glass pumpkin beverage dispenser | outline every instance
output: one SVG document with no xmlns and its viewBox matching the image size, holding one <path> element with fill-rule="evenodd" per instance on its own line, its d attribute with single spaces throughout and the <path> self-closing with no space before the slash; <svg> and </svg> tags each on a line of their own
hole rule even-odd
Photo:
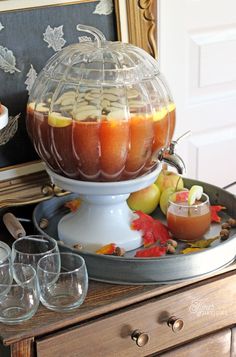
<svg viewBox="0 0 236 357">
<path fill-rule="evenodd" d="M 175 129 L 175 105 L 162 75 L 160 74 L 156 60 L 143 50 L 130 44 L 118 42 L 108 42 L 99 30 L 86 26 L 78 25 L 79 29 L 88 32 L 94 36 L 95 40 L 71 45 L 54 55 L 42 70 L 35 82 L 30 95 L 27 108 L 27 129 L 36 150 L 41 159 L 46 163 L 50 175 L 57 178 L 63 187 L 79 194 L 91 195 L 91 183 L 98 184 L 94 186 L 98 195 L 126 195 L 132 191 L 143 188 L 149 184 L 150 180 L 145 182 L 144 177 L 154 172 L 151 181 L 154 182 L 159 164 L 159 153 L 170 144 Z M 108 237 L 95 245 L 99 247 L 112 239 Z M 105 183 L 115 183 L 107 192 Z M 135 182 L 134 186 L 128 186 L 127 181 Z M 110 234 L 102 232 L 101 237 Z M 87 232 L 88 226 L 80 234 Z M 72 237 L 68 241 L 72 245 Z M 68 240 L 63 235 L 62 240 Z M 135 183 L 143 181 L 141 185 Z M 132 250 L 136 244 L 130 246 Z M 114 208 L 113 215 L 110 219 L 114 219 Z M 97 231 L 104 228 L 98 227 Z"/>
</svg>

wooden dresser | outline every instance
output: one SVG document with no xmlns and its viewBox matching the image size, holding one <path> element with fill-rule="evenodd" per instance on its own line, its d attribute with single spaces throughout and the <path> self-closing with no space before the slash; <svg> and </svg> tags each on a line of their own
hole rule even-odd
<svg viewBox="0 0 236 357">
<path fill-rule="evenodd" d="M 89 292 L 83 305 L 75 311 L 68 313 L 58 313 L 50 311 L 41 306 L 35 316 L 30 320 L 18 326 L 9 326 L 0 324 L 1 347 L 0 356 L 25 357 L 77 357 L 108 357 L 167 356 L 176 357 L 193 356 L 208 357 L 209 353 L 215 357 L 236 357 L 236 263 L 220 271 L 197 279 L 172 285 L 134 286 L 116 285 L 90 281 Z"/>
</svg>

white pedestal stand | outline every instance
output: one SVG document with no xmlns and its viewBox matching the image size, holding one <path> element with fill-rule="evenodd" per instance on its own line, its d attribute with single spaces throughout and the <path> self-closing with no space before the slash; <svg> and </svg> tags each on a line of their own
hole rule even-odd
<svg viewBox="0 0 236 357">
<path fill-rule="evenodd" d="M 53 172 L 48 168 L 46 168 L 54 183 L 62 188 L 71 192 L 78 193 L 78 197 L 81 198 L 82 202 L 77 212 L 68 214 L 61 219 L 58 225 L 58 233 L 60 240 L 64 241 L 67 245 L 81 244 L 84 251 L 93 252 L 105 245 L 110 243 L 114 243 L 118 246 L 123 248 L 127 251 L 135 249 L 142 245 L 141 232 L 137 231 L 131 229 L 131 221 L 137 217 L 129 208 L 126 201 L 130 193 L 137 191 L 146 187 L 153 183 L 159 174 L 161 167 L 157 167 L 153 172 L 131 180 L 115 182 L 93 182 L 79 181 L 64 177 Z"/>
</svg>

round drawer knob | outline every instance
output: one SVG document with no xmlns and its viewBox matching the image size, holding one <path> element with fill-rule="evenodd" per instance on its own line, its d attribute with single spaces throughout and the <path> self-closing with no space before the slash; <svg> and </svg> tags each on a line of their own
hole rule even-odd
<svg viewBox="0 0 236 357">
<path fill-rule="evenodd" d="M 149 337 L 147 333 L 143 332 L 140 331 L 140 330 L 137 330 L 133 331 L 133 332 L 131 336 L 132 340 L 134 340 L 136 342 L 137 346 L 142 347 L 148 343 L 149 339 Z"/>
<path fill-rule="evenodd" d="M 184 324 L 183 320 L 174 316 L 172 316 L 168 319 L 167 323 L 169 327 L 171 327 L 173 332 L 178 332 L 182 330 L 184 326 Z"/>
</svg>

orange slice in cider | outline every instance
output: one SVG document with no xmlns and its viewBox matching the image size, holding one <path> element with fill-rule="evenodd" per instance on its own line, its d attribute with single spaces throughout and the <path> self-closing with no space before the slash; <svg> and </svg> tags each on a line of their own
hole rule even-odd
<svg viewBox="0 0 236 357">
<path fill-rule="evenodd" d="M 60 128 L 65 127 L 71 125 L 72 121 L 72 119 L 67 117 L 61 116 L 60 113 L 54 112 L 50 112 L 48 116 L 48 124 L 53 127 L 57 127 Z"/>
</svg>

